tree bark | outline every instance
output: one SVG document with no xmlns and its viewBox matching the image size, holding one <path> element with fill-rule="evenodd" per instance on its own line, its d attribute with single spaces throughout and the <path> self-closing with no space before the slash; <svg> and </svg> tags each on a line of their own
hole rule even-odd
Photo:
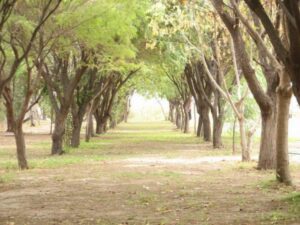
<svg viewBox="0 0 300 225">
<path fill-rule="evenodd" d="M 213 136 L 213 147 L 216 148 L 221 148 L 223 146 L 222 139 L 223 123 L 223 117 L 219 118 L 214 118 Z"/>
<path fill-rule="evenodd" d="M 235 116 L 234 121 L 233 127 L 232 142 L 232 154 L 234 155 L 236 152 L 235 138 L 236 130 L 236 120 L 237 120 Z"/>
<path fill-rule="evenodd" d="M 73 127 L 72 131 L 71 146 L 71 147 L 76 148 L 78 148 L 80 144 L 80 134 L 83 120 L 83 116 L 75 115 L 73 113 L 72 118 Z"/>
<path fill-rule="evenodd" d="M 57 112 L 56 114 L 55 121 L 55 125 L 52 136 L 52 145 L 51 154 L 54 155 L 59 155 L 63 154 L 63 136 L 65 132 L 65 122 L 68 112 L 68 111 L 64 112 Z"/>
<path fill-rule="evenodd" d="M 292 181 L 289 169 L 288 141 L 288 130 L 289 114 L 289 110 L 292 93 L 292 88 L 290 84 L 290 80 L 288 74 L 281 74 L 280 83 L 277 89 L 278 112 L 277 119 L 277 135 L 276 142 L 277 158 L 276 177 L 278 181 L 290 185 Z"/>
<path fill-rule="evenodd" d="M 182 125 L 182 119 L 180 107 L 178 104 L 176 107 L 176 113 L 175 111 L 176 117 L 176 125 L 177 129 L 181 129 Z"/>
<path fill-rule="evenodd" d="M 7 102 L 5 104 L 6 108 L 6 112 L 7 126 L 6 132 L 13 132 L 14 122 L 13 113 L 13 109 L 11 103 Z"/>
<path fill-rule="evenodd" d="M 260 148 L 258 165 L 258 169 L 275 169 L 276 167 L 276 116 L 276 112 L 272 111 L 271 113 L 265 114 L 262 113 L 261 118 L 262 118 L 261 129 L 261 135 Z"/>
<path fill-rule="evenodd" d="M 89 107 L 87 115 L 87 119 L 86 123 L 87 121 L 86 130 L 85 141 L 88 142 L 89 142 L 91 137 L 94 136 L 93 131 L 94 133 L 93 120 L 93 110 L 94 112 L 93 107 L 94 107 L 93 103 L 94 105 L 93 101 Z"/>
<path fill-rule="evenodd" d="M 28 164 L 26 158 L 26 147 L 25 143 L 24 134 L 22 128 L 23 121 L 15 123 L 16 124 L 14 127 L 14 134 L 16 143 L 17 151 L 17 156 L 19 168 L 22 170 L 30 168 L 28 166 Z"/>
<path fill-rule="evenodd" d="M 175 122 L 174 117 L 174 104 L 173 103 L 169 101 L 169 121 L 173 123 Z"/>
<path fill-rule="evenodd" d="M 212 140 L 211 133 L 211 124 L 209 116 L 209 108 L 207 107 L 205 107 L 201 109 L 201 114 L 203 126 L 203 135 L 204 141 L 210 142 Z"/>
<path fill-rule="evenodd" d="M 242 161 L 245 162 L 250 161 L 251 157 L 250 158 L 250 153 L 247 148 L 247 144 L 245 128 L 245 120 L 243 115 L 240 119 L 239 117 L 240 138 L 242 151 Z M 242 115 L 244 114 L 240 114 Z"/>
<path fill-rule="evenodd" d="M 201 135 L 202 127 L 203 121 L 202 123 L 202 118 L 199 114 L 198 120 L 197 133 L 197 137 L 200 137 Z"/>
<path fill-rule="evenodd" d="M 183 132 L 185 133 L 189 133 L 189 125 L 190 117 L 191 107 L 192 97 L 190 96 L 186 98 L 183 105 L 184 117 L 184 127 Z"/>
<path fill-rule="evenodd" d="M 183 133 L 189 133 L 189 111 L 186 109 L 184 109 L 184 122 Z"/>
<path fill-rule="evenodd" d="M 100 120 L 98 120 L 96 124 L 96 134 L 101 134 L 105 133 L 105 122 L 104 122 Z"/>
</svg>

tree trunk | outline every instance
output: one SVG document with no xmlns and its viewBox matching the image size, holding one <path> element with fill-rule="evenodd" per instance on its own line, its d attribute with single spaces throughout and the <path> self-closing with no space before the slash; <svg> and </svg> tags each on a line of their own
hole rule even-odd
<svg viewBox="0 0 300 225">
<path fill-rule="evenodd" d="M 251 155 L 252 150 L 252 146 L 253 136 L 256 130 L 256 127 L 254 128 L 253 129 L 248 131 L 247 134 L 247 153 L 248 151 Z"/>
<path fill-rule="evenodd" d="M 238 119 L 239 123 L 241 144 L 242 152 L 242 161 L 245 162 L 250 161 L 251 157 L 250 159 L 250 153 L 247 148 L 247 144 L 245 128 L 245 121 L 244 116 L 242 116 L 242 117 Z M 242 115 L 244 114 L 240 114 Z"/>
<path fill-rule="evenodd" d="M 65 131 L 65 121 L 68 113 L 67 111 L 65 112 L 60 112 L 56 113 L 55 121 L 55 125 L 52 136 L 52 149 L 51 154 L 54 155 L 59 155 L 63 154 L 63 138 Z"/>
<path fill-rule="evenodd" d="M 34 114 L 32 109 L 29 111 L 30 115 L 30 125 L 31 127 L 35 127 L 34 117 L 33 113 Z"/>
<path fill-rule="evenodd" d="M 201 135 L 202 128 L 203 122 L 202 123 L 202 118 L 199 114 L 198 120 L 197 133 L 197 137 L 200 137 Z"/>
<path fill-rule="evenodd" d="M 180 105 L 176 106 L 176 125 L 177 129 L 181 129 L 182 125 L 182 121 L 181 116 L 180 106 L 178 106 Z"/>
<path fill-rule="evenodd" d="M 26 157 L 26 147 L 25 143 L 24 134 L 22 129 L 22 125 L 23 121 L 15 123 L 17 124 L 14 127 L 14 131 L 17 150 L 17 155 L 19 168 L 22 170 L 30 168 L 28 166 L 28 165 Z"/>
<path fill-rule="evenodd" d="M 175 122 L 174 117 L 174 106 L 169 100 L 169 121 L 173 123 Z"/>
<path fill-rule="evenodd" d="M 72 118 L 73 122 L 72 120 L 73 125 L 72 130 L 71 147 L 76 148 L 78 148 L 80 144 L 80 134 L 83 120 L 83 116 L 75 115 L 73 113 Z"/>
<path fill-rule="evenodd" d="M 188 110 L 184 108 L 184 122 L 183 133 L 189 133 L 189 111 Z"/>
<path fill-rule="evenodd" d="M 209 111 L 208 107 L 204 107 L 206 108 L 202 108 L 202 110 L 200 111 L 202 111 L 201 115 L 203 124 L 203 133 L 204 141 L 208 141 L 208 142 L 212 140 L 211 133 L 211 125 L 209 115 Z"/>
<path fill-rule="evenodd" d="M 12 105 L 10 105 L 7 101 L 6 104 L 6 110 L 7 128 L 6 132 L 13 132 L 14 123 L 13 114 L 13 110 Z"/>
<path fill-rule="evenodd" d="M 289 114 L 289 110 L 292 93 L 292 90 L 289 79 L 288 74 L 281 74 L 279 87 L 277 89 L 278 113 L 277 118 L 277 136 L 276 140 L 277 140 L 276 146 L 277 154 L 277 158 L 276 177 L 278 181 L 290 185 L 292 181 L 289 169 L 288 143 L 288 132 Z"/>
<path fill-rule="evenodd" d="M 110 126 L 108 126 L 112 129 L 115 129 L 117 125 L 117 123 L 115 119 L 111 119 L 113 120 L 110 120 Z"/>
<path fill-rule="evenodd" d="M 223 119 L 221 118 L 216 118 L 214 119 L 213 136 L 213 148 L 221 148 L 223 146 L 222 141 L 223 122 Z"/>
<path fill-rule="evenodd" d="M 88 110 L 87 119 L 86 131 L 85 140 L 87 142 L 89 142 L 91 137 L 93 136 L 93 129 L 94 131 L 93 122 L 93 114 L 91 108 Z"/>
<path fill-rule="evenodd" d="M 104 129 L 105 123 L 104 123 L 101 121 L 97 121 L 96 128 L 96 134 L 102 134 L 106 131 Z"/>
<path fill-rule="evenodd" d="M 236 152 L 235 138 L 236 130 L 236 116 L 234 119 L 233 129 L 232 140 L 232 154 L 234 155 Z"/>
<path fill-rule="evenodd" d="M 276 114 L 273 109 L 272 111 L 274 112 L 271 112 L 265 115 L 262 113 L 261 117 L 262 121 L 261 126 L 261 135 L 260 148 L 258 165 L 258 169 L 275 169 L 276 167 Z"/>
</svg>

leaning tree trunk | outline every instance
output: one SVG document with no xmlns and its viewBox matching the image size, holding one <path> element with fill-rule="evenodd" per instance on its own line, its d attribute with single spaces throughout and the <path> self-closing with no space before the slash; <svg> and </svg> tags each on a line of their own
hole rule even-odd
<svg viewBox="0 0 300 225">
<path fill-rule="evenodd" d="M 292 89 L 289 78 L 288 74 L 284 73 L 285 74 L 281 74 L 280 83 L 277 89 L 278 112 L 277 119 L 277 129 L 276 142 L 277 158 L 276 177 L 278 181 L 286 184 L 290 185 L 292 181 L 289 169 L 288 143 L 288 132 L 289 114 L 289 110 L 292 93 Z"/>
<path fill-rule="evenodd" d="M 16 122 L 13 131 L 14 129 L 15 142 L 16 140 L 17 153 L 18 163 L 19 167 L 21 170 L 28 169 L 28 165 L 26 157 L 26 147 L 25 142 L 24 135 L 22 127 L 23 121 L 20 121 Z"/>
<path fill-rule="evenodd" d="M 52 136 L 52 147 L 51 154 L 54 155 L 59 155 L 63 154 L 63 138 L 65 131 L 65 123 L 68 112 L 68 111 L 64 112 L 60 112 L 56 113 L 55 121 L 55 125 Z"/>
</svg>

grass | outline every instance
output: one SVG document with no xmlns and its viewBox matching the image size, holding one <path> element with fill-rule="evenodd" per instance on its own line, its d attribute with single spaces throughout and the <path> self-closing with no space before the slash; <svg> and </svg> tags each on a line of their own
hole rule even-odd
<svg viewBox="0 0 300 225">
<path fill-rule="evenodd" d="M 292 222 L 299 222 L 300 218 L 299 214 L 300 212 L 300 192 L 295 191 L 290 193 L 285 196 L 280 198 L 279 201 L 280 202 L 287 204 L 288 210 L 284 212 L 282 210 L 278 209 L 274 210 L 266 215 L 264 215 L 264 220 L 267 221 L 271 222 L 271 224 L 295 224 Z"/>
<path fill-rule="evenodd" d="M 7 172 L 1 175 L 0 173 L 0 184 L 3 183 L 8 183 L 13 181 L 16 175 L 14 172 Z"/>
<path fill-rule="evenodd" d="M 7 142 L 0 152 L 0 184 L 14 188 L 14 185 L 24 185 L 34 189 L 46 187 L 51 195 L 53 186 L 60 189 L 60 197 L 68 196 L 55 203 L 70 202 L 80 207 L 76 214 L 85 213 L 84 204 L 91 202 L 90 206 L 101 206 L 101 209 L 94 212 L 105 216 L 99 220 L 99 224 L 126 224 L 126 217 L 129 221 L 128 224 L 223 224 L 227 221 L 233 222 L 228 224 L 282 224 L 299 221 L 299 209 L 300 194 L 292 188 L 288 188 L 275 182 L 273 172 L 255 170 L 256 162 L 243 163 L 239 162 L 229 162 L 178 165 L 172 164 L 141 164 L 133 162 L 125 163 L 123 159 L 152 157 L 193 159 L 198 157 L 231 155 L 231 137 L 224 137 L 224 148 L 217 150 L 212 149 L 211 143 L 206 143 L 192 134 L 184 134 L 171 128 L 170 123 L 136 123 L 122 124 L 116 129 L 106 134 L 94 138 L 88 143 L 82 141 L 79 149 L 68 148 L 65 155 L 59 156 L 50 156 L 50 136 L 44 136 L 41 140 L 39 135 L 32 135 L 27 147 L 27 152 L 30 170 L 25 172 L 17 172 L 18 168 L 15 156 L 14 142 Z M 124 207 L 127 211 L 125 220 L 110 216 L 109 212 L 121 213 Z M 292 165 L 291 170 L 296 174 L 299 170 L 299 165 Z M 74 202 L 73 195 L 87 201 L 81 202 Z M 242 220 L 247 216 L 247 210 L 252 210 L 248 219 L 246 223 Z M 29 176 L 31 184 L 26 183 L 26 176 Z M 109 208 L 115 201 L 117 205 L 113 208 Z M 107 163 L 96 163 L 101 161 L 107 161 Z M 97 224 L 95 219 L 92 224 Z M 252 207 L 258 205 L 258 208 Z"/>
<path fill-rule="evenodd" d="M 62 156 L 56 157 L 49 156 L 51 146 L 50 137 L 44 135 L 42 140 L 38 140 L 39 136 L 36 135 L 37 140 L 31 141 L 27 146 L 27 154 L 30 168 L 54 168 L 91 161 L 96 161 L 108 159 L 122 159 L 135 156 L 159 155 L 163 155 L 168 158 L 178 157 L 183 155 L 188 158 L 198 156 L 204 156 L 231 155 L 231 151 L 226 147 L 219 150 L 212 150 L 210 143 L 204 148 L 200 145 L 204 144 L 201 138 L 197 138 L 193 133 L 185 134 L 174 129 L 170 131 L 170 124 L 166 122 L 160 123 L 141 123 L 123 124 L 119 126 L 117 130 L 113 130 L 107 134 L 94 138 L 88 143 L 82 140 L 80 148 L 74 149 L 70 148 L 66 149 L 66 154 Z M 14 140 L 11 138 L 11 144 L 7 144 L 4 149 L 0 149 L 0 170 L 17 170 L 18 168 L 15 157 Z M 158 133 L 156 129 L 160 129 Z"/>
<path fill-rule="evenodd" d="M 295 216 L 299 216 L 300 210 L 300 192 L 294 191 L 296 192 L 293 192 L 289 194 L 285 197 L 284 196 L 283 201 L 287 202 L 289 205 L 289 213 Z"/>
</svg>

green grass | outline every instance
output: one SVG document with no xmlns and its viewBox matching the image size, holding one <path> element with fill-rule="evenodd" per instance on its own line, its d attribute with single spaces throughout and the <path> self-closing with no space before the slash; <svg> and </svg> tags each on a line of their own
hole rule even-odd
<svg viewBox="0 0 300 225">
<path fill-rule="evenodd" d="M 300 192 L 292 192 L 281 198 L 278 200 L 283 203 L 287 203 L 288 211 L 284 212 L 280 209 L 273 210 L 273 211 L 265 215 L 263 221 L 268 221 L 268 225 L 270 221 L 272 225 L 273 224 L 287 224 L 284 222 L 288 221 L 290 225 L 291 224 L 295 224 L 292 222 L 299 222 L 300 218 Z"/>
<path fill-rule="evenodd" d="M 118 160 L 133 157 L 139 157 L 158 156 L 168 158 L 174 158 L 178 157 L 191 158 L 205 156 L 214 156 L 231 155 L 231 138 L 225 136 L 223 139 L 225 147 L 221 149 L 212 149 L 211 143 L 204 143 L 202 138 L 195 137 L 194 133 L 184 134 L 177 130 L 168 122 L 163 122 L 159 123 L 138 123 L 120 124 L 116 130 L 111 130 L 106 134 L 93 138 L 88 143 L 82 140 L 79 148 L 66 148 L 66 154 L 59 156 L 50 156 L 51 143 L 51 139 L 39 141 L 32 141 L 27 147 L 27 153 L 29 165 L 31 169 L 40 168 L 53 168 L 62 167 L 66 165 L 73 165 L 91 161 L 112 160 Z M 0 171 L 5 170 L 9 171 L 18 169 L 17 163 L 15 155 L 14 145 L 11 144 L 12 148 L 6 146 L 5 149 L 0 149 Z M 239 166 L 248 168 L 248 164 Z M 237 147 L 239 146 L 237 141 Z"/>
<path fill-rule="evenodd" d="M 100 161 L 107 160 L 107 157 L 101 156 L 92 156 L 94 157 L 86 156 L 78 156 L 66 155 L 64 156 L 52 156 L 48 158 L 41 159 L 37 159 L 30 161 L 30 168 L 56 168 L 65 166 L 70 165 L 76 164 L 89 162 L 94 161 Z"/>
<path fill-rule="evenodd" d="M 289 213 L 293 214 L 299 218 L 300 220 L 300 192 L 295 192 L 297 191 L 293 192 L 289 194 L 283 198 L 283 201 L 286 201 L 289 205 Z"/>
<path fill-rule="evenodd" d="M 16 175 L 14 172 L 7 172 L 1 175 L 0 176 L 0 185 L 1 183 L 5 183 L 12 182 L 13 181 Z"/>
</svg>

